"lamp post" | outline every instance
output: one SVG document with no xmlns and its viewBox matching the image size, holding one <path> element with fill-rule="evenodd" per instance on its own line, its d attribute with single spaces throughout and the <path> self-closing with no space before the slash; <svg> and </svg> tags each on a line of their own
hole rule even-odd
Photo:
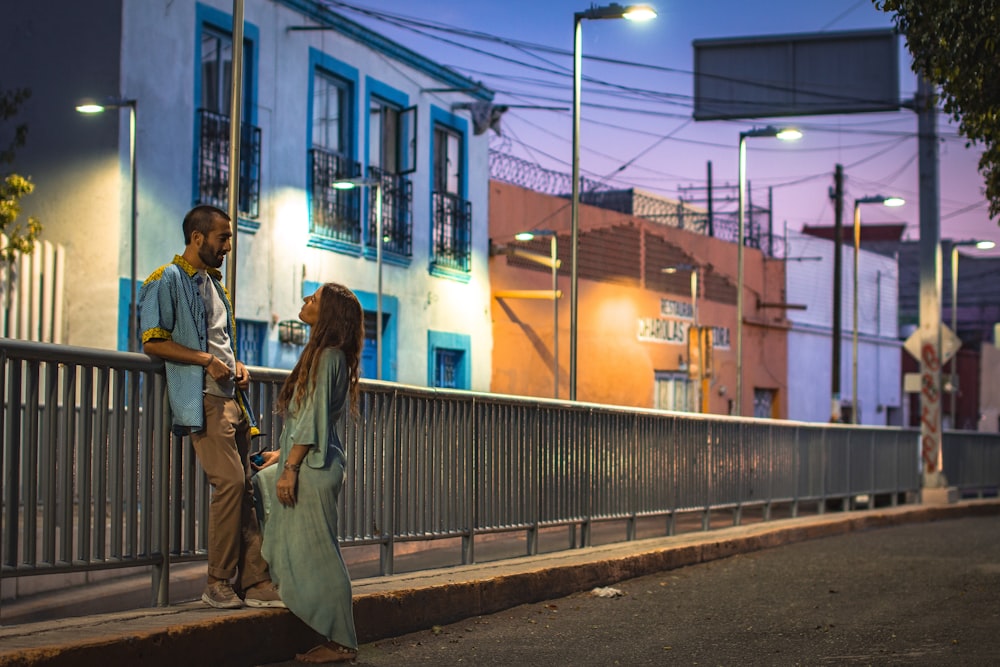
<svg viewBox="0 0 1000 667">
<path fill-rule="evenodd" d="M 852 353 L 852 421 L 856 426 L 859 422 L 858 375 L 859 293 L 859 261 L 861 220 L 860 207 L 864 204 L 880 204 L 890 207 L 902 206 L 906 202 L 901 198 L 876 195 L 863 197 L 855 200 L 853 214 L 853 320 Z M 839 332 L 833 332 L 835 336 L 839 336 Z"/>
<path fill-rule="evenodd" d="M 120 99 L 114 98 L 101 104 L 90 101 L 85 101 L 75 107 L 78 112 L 86 114 L 92 114 L 101 113 L 107 109 L 113 109 L 130 108 L 129 153 L 131 190 L 130 203 L 131 212 L 130 229 L 130 301 L 128 321 L 128 351 L 133 352 L 137 350 L 137 259 L 137 191 L 136 148 L 137 110 L 137 101 L 133 99 Z"/>
<path fill-rule="evenodd" d="M 333 188 L 340 190 L 350 190 L 356 187 L 363 187 L 373 189 L 375 196 L 376 235 L 376 255 L 377 287 L 376 310 L 376 379 L 383 380 L 382 340 L 383 334 L 383 250 L 382 183 L 379 178 L 359 178 L 340 179 L 336 180 L 331 184 Z"/>
<path fill-rule="evenodd" d="M 952 242 L 950 262 L 951 278 L 951 326 L 952 332 L 957 338 L 958 334 L 957 314 L 958 282 L 959 246 L 973 246 L 982 250 L 987 250 L 995 247 L 995 242 L 986 240 L 966 240 Z M 950 409 L 953 430 L 957 430 L 957 393 L 958 393 L 956 368 L 958 359 L 957 350 L 955 355 L 951 360 L 950 384 L 951 388 Z"/>
<path fill-rule="evenodd" d="M 746 138 L 773 137 L 783 141 L 793 141 L 801 138 L 802 134 L 799 130 L 792 128 L 778 128 L 769 126 L 764 128 L 756 128 L 740 133 L 739 138 L 738 181 L 737 285 L 736 369 L 736 416 L 742 416 L 743 390 L 743 360 L 742 349 L 743 345 L 744 283 L 744 238 L 745 234 L 746 148 Z"/>
<path fill-rule="evenodd" d="M 577 400 L 577 349 L 578 327 L 578 272 L 579 194 L 580 108 L 582 65 L 582 31 L 581 26 L 583 20 L 614 19 L 624 18 L 629 20 L 642 21 L 654 18 L 657 13 L 647 5 L 622 6 L 616 3 L 601 7 L 593 6 L 589 9 L 574 14 L 573 81 L 573 96 L 572 113 L 573 117 L 571 171 L 572 182 L 571 199 L 571 267 L 569 393 L 570 400 Z"/>
<path fill-rule="evenodd" d="M 689 271 L 692 309 L 692 324 L 689 330 L 689 352 L 692 344 L 691 339 L 692 331 L 697 332 L 699 349 L 701 345 L 701 333 L 699 329 L 697 304 L 699 267 L 691 264 L 681 264 L 661 269 L 663 273 L 672 274 L 682 271 Z M 696 411 L 705 412 L 702 406 L 703 397 L 701 383 L 705 371 L 704 367 L 705 359 L 702 358 L 699 365 L 698 375 L 695 379 L 695 401 Z M 689 368 L 691 363 L 689 359 Z"/>
<path fill-rule="evenodd" d="M 522 232 L 515 235 L 515 239 L 519 241 L 529 241 L 536 237 L 550 237 L 550 254 L 553 304 L 553 355 L 554 397 L 559 398 L 559 363 L 558 342 L 559 338 L 558 319 L 559 302 L 558 283 L 558 270 L 560 266 L 557 253 L 557 232 L 550 230 L 534 230 L 526 232 Z"/>
</svg>

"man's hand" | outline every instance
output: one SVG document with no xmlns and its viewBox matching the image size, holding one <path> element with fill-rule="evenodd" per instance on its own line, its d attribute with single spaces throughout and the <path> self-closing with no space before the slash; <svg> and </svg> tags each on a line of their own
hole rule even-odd
<svg viewBox="0 0 1000 667">
<path fill-rule="evenodd" d="M 236 370 L 235 381 L 237 386 L 241 389 L 246 390 L 249 388 L 250 380 L 250 375 L 244 364 L 238 360 L 236 363 Z"/>
</svg>

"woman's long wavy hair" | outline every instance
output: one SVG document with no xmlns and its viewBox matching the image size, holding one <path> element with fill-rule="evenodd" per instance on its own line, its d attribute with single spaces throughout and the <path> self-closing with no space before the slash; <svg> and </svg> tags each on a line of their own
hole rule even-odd
<svg viewBox="0 0 1000 667">
<path fill-rule="evenodd" d="M 360 358 L 364 342 L 364 320 L 362 307 L 355 294 L 345 286 L 335 283 L 326 283 L 318 290 L 319 308 L 318 321 L 311 328 L 310 336 L 297 363 L 287 378 L 279 393 L 277 400 L 277 412 L 284 414 L 293 400 L 301 400 L 315 375 L 315 370 L 322 351 L 327 348 L 339 348 L 343 351 L 349 376 L 349 403 L 352 416 L 357 417 L 359 368 Z"/>
</svg>

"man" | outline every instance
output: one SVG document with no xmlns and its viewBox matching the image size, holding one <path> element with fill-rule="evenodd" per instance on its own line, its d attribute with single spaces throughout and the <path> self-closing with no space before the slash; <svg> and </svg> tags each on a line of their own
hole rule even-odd
<svg viewBox="0 0 1000 667">
<path fill-rule="evenodd" d="M 235 321 L 229 296 L 222 283 L 219 269 L 231 247 L 232 230 L 228 214 L 212 206 L 197 206 L 186 215 L 183 222 L 185 249 L 174 261 L 152 272 L 140 291 L 140 319 L 144 352 L 165 360 L 168 394 L 173 415 L 173 431 L 181 435 L 190 434 L 193 447 L 213 489 L 209 513 L 208 538 L 208 578 L 202 601 L 216 608 L 263 607 L 284 607 L 260 554 L 261 536 L 253 506 L 248 459 L 251 418 L 240 397 L 251 379 L 243 363 L 236 360 L 234 335 Z M 243 601 L 230 583 L 238 575 L 237 586 L 244 594 Z"/>
</svg>

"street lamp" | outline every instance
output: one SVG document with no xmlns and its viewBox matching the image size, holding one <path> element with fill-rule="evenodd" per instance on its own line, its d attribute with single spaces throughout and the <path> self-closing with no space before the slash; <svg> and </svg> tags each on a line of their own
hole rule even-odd
<svg viewBox="0 0 1000 667">
<path fill-rule="evenodd" d="M 744 279 L 745 196 L 746 186 L 745 168 L 746 164 L 746 138 L 771 137 L 784 141 L 793 141 L 801 138 L 802 133 L 794 128 L 780 128 L 770 126 L 763 128 L 756 128 L 740 133 L 739 138 L 738 183 L 737 285 L 736 370 L 736 416 L 742 416 L 743 391 L 743 360 L 742 349 L 743 345 Z"/>
<path fill-rule="evenodd" d="M 133 352 L 137 350 L 137 271 L 137 198 L 136 143 L 137 113 L 137 101 L 133 99 L 110 99 L 102 104 L 87 100 L 76 106 L 78 112 L 86 114 L 94 114 L 101 113 L 107 109 L 119 109 L 127 107 L 130 111 L 129 150 L 131 191 L 130 254 L 130 299 L 128 333 L 128 351 Z"/>
<path fill-rule="evenodd" d="M 558 342 L 559 338 L 558 319 L 559 304 L 558 281 L 558 270 L 560 266 L 557 253 L 557 232 L 550 230 L 534 230 L 526 232 L 521 232 L 515 235 L 515 239 L 519 241 L 529 241 L 536 237 L 550 237 L 550 256 L 552 280 L 553 314 L 554 331 L 553 352 L 554 397 L 559 398 L 559 363 Z"/>
<path fill-rule="evenodd" d="M 888 207 L 898 207 L 906 204 L 904 199 L 897 197 L 888 197 L 880 195 L 862 197 L 855 200 L 853 220 L 853 320 L 852 353 L 852 421 L 856 426 L 859 422 L 858 415 L 859 411 L 858 390 L 858 336 L 859 326 L 858 322 L 859 304 L 859 260 L 861 223 L 860 206 L 864 204 L 881 204 Z M 834 335 L 839 337 L 839 332 L 833 332 Z"/>
<path fill-rule="evenodd" d="M 383 291 L 383 241 L 382 196 L 382 184 L 380 179 L 357 177 L 336 180 L 331 183 L 332 187 L 339 190 L 349 190 L 359 187 L 366 187 L 374 190 L 375 198 L 376 236 L 377 294 L 376 307 L 376 379 L 383 380 L 382 338 L 383 334 L 383 305 L 382 301 Z"/>
<path fill-rule="evenodd" d="M 682 271 L 690 271 L 690 282 L 692 309 L 692 327 L 689 331 L 689 351 L 691 348 L 691 331 L 697 332 L 699 347 L 701 343 L 701 333 L 698 329 L 697 299 L 698 291 L 698 266 L 689 264 L 680 264 L 662 269 L 661 273 L 672 274 Z M 698 412 L 706 412 L 702 407 L 703 395 L 701 385 L 701 381 L 704 376 L 704 357 L 700 363 L 695 385 L 695 399 L 694 403 Z M 689 359 L 689 368 L 691 363 Z"/>
<path fill-rule="evenodd" d="M 957 299 L 958 295 L 957 286 L 958 282 L 959 246 L 974 246 L 979 249 L 984 250 L 992 249 L 996 246 L 995 242 L 987 240 L 966 240 L 952 242 L 950 266 L 951 272 L 951 326 L 952 332 L 957 338 Z M 950 384 L 951 388 L 950 405 L 953 430 L 957 429 L 957 393 L 958 393 L 956 368 L 958 359 L 957 350 L 955 355 L 951 360 Z"/>
<path fill-rule="evenodd" d="M 623 18 L 635 21 L 643 21 L 655 18 L 656 11 L 646 5 L 622 6 L 616 3 L 602 7 L 592 6 L 586 11 L 574 13 L 573 82 L 573 93 L 572 116 L 573 114 L 571 172 L 572 178 L 571 211 L 571 288 L 570 309 L 570 361 L 569 396 L 570 400 L 576 400 L 577 394 L 578 273 L 579 197 L 580 106 L 582 63 L 582 21 L 586 19 L 594 20 Z"/>
</svg>

